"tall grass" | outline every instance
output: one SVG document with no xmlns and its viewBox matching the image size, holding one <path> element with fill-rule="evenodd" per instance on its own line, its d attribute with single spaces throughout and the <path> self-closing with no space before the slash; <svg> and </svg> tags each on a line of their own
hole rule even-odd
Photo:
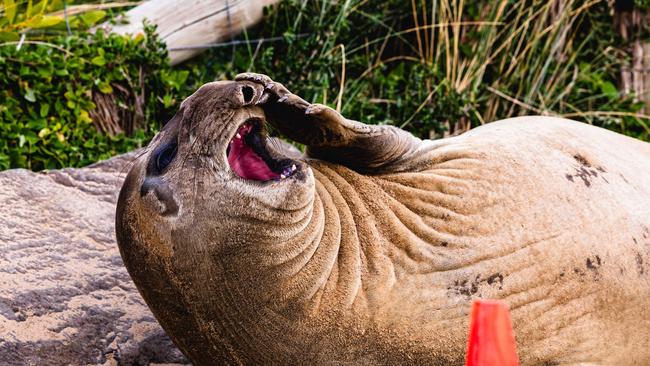
<svg viewBox="0 0 650 366">
<path fill-rule="evenodd" d="M 423 137 L 434 137 L 462 132 L 470 127 L 513 116 L 532 114 L 563 116 L 602 126 L 643 139 L 649 140 L 648 116 L 636 113 L 640 107 L 631 98 L 618 92 L 616 82 L 625 55 L 620 48 L 624 45 L 613 29 L 612 11 L 605 0 L 562 0 L 542 1 L 508 0 L 471 2 L 462 0 L 352 0 L 330 1 L 288 0 L 270 12 L 265 23 L 243 37 L 253 39 L 283 36 L 285 42 L 253 43 L 243 47 L 219 49 L 185 66 L 192 69 L 197 83 L 213 77 L 229 77 L 244 69 L 266 73 L 313 101 L 330 104 L 348 116 L 371 123 L 386 123 L 401 126 Z"/>
</svg>

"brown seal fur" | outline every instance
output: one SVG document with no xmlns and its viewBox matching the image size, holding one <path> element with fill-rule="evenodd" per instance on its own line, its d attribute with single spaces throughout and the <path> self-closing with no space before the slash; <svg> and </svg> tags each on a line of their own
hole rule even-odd
<svg viewBox="0 0 650 366">
<path fill-rule="evenodd" d="M 195 365 L 232 364 L 463 364 L 470 302 L 477 298 L 503 299 L 510 305 L 522 365 L 578 364 L 631 365 L 650 364 L 650 145 L 609 131 L 568 120 L 546 117 L 523 117 L 492 123 L 456 137 L 424 142 L 394 127 L 366 125 L 345 119 L 327 107 L 309 104 L 261 74 L 243 74 L 235 80 L 207 84 L 190 97 L 134 164 L 121 191 L 117 213 L 117 238 L 124 261 L 139 290 L 166 331 Z M 225 149 L 240 124 L 251 118 L 267 121 L 289 138 L 307 145 L 307 155 L 296 158 L 299 172 L 286 179 L 264 183 L 241 179 L 229 168 Z M 156 150 L 172 141 L 177 142 L 177 153 L 165 171 L 156 171 L 153 161 Z M 274 156 L 294 156 L 277 144 L 268 144 Z"/>
</svg>

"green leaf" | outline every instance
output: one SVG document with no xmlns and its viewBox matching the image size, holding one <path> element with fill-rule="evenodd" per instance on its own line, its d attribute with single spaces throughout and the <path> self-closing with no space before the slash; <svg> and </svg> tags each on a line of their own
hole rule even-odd
<svg viewBox="0 0 650 366">
<path fill-rule="evenodd" d="M 14 42 L 19 40 L 20 39 L 20 35 L 16 32 L 0 32 L 0 42 Z"/>
<path fill-rule="evenodd" d="M 21 26 L 31 28 L 45 28 L 53 26 L 58 24 L 64 21 L 64 18 L 61 16 L 38 15 L 22 23 L 21 22 Z"/>
<path fill-rule="evenodd" d="M 28 3 L 25 18 L 27 19 L 31 17 L 32 13 L 32 9 L 33 9 L 32 5 L 33 1 L 32 0 L 28 0 Z"/>
<path fill-rule="evenodd" d="M 35 120 L 30 120 L 26 125 L 27 128 L 34 130 L 39 130 L 45 128 L 47 125 L 46 121 L 42 119 L 33 119 Z"/>
<path fill-rule="evenodd" d="M 27 131 L 24 136 L 25 140 L 32 145 L 38 142 L 39 138 L 36 133 L 35 133 L 31 131 Z"/>
<path fill-rule="evenodd" d="M 84 110 L 81 110 L 79 113 L 79 120 L 85 123 L 92 123 L 92 120 L 89 115 L 88 111 Z"/>
<path fill-rule="evenodd" d="M 162 99 L 164 107 L 167 108 L 171 107 L 173 104 L 173 99 L 172 95 L 168 94 L 165 94 Z"/>
<path fill-rule="evenodd" d="M 35 102 L 36 100 L 35 94 L 33 90 L 29 88 L 26 88 L 26 92 L 24 96 L 25 99 L 30 102 Z"/>
<path fill-rule="evenodd" d="M 133 39 L 134 43 L 139 44 L 137 43 L 141 43 L 144 39 L 145 37 L 143 33 L 141 32 L 139 32 Z"/>
<path fill-rule="evenodd" d="M 97 56 L 93 58 L 92 57 L 91 63 L 92 63 L 98 66 L 104 66 L 106 62 L 103 56 Z"/>
<path fill-rule="evenodd" d="M 49 104 L 41 104 L 40 111 L 40 116 L 44 118 L 45 117 L 48 115 L 50 107 Z"/>
<path fill-rule="evenodd" d="M 189 75 L 189 71 L 185 70 L 183 70 L 176 73 L 176 82 L 179 86 L 179 87 L 184 84 L 185 84 Z"/>
<path fill-rule="evenodd" d="M 4 4 L 5 18 L 8 20 L 9 24 L 13 24 L 13 23 L 15 19 L 17 9 L 17 5 L 15 4 L 14 0 L 4 0 Z"/>
<path fill-rule="evenodd" d="M 36 5 L 34 8 L 36 14 L 43 14 L 45 11 L 49 1 L 47 0 L 43 0 L 36 4 Z M 55 5 L 54 3 L 53 5 Z"/>
<path fill-rule="evenodd" d="M 618 97 L 618 91 L 615 85 L 609 81 L 605 81 L 600 83 L 600 88 L 602 92 L 608 99 L 612 100 L 616 100 Z"/>
<path fill-rule="evenodd" d="M 48 136 L 51 132 L 47 127 L 42 129 L 41 129 L 38 134 L 39 138 L 43 139 Z"/>
<path fill-rule="evenodd" d="M 37 71 L 39 75 L 40 76 L 47 79 L 48 77 L 49 79 L 52 74 L 52 70 L 51 67 L 48 67 L 49 65 L 45 67 L 39 67 L 38 66 Z"/>
<path fill-rule="evenodd" d="M 101 20 L 106 16 L 106 12 L 101 10 L 92 10 L 94 11 L 89 11 L 80 15 L 79 16 L 79 17 L 84 24 L 88 27 L 90 27 L 94 25 Z"/>
<path fill-rule="evenodd" d="M 20 134 L 22 135 L 19 135 L 19 147 L 22 148 L 25 144 L 26 140 L 24 135 Z"/>
<path fill-rule="evenodd" d="M 113 89 L 109 83 L 103 82 L 99 84 L 98 87 L 101 92 L 105 94 L 109 94 L 113 92 Z"/>
</svg>

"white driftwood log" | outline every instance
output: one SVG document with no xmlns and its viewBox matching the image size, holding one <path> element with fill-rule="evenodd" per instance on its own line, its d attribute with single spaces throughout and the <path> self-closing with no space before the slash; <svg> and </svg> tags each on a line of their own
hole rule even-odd
<svg viewBox="0 0 650 366">
<path fill-rule="evenodd" d="M 142 31 L 144 19 L 157 25 L 157 32 L 168 48 L 172 64 L 177 64 L 192 57 L 204 50 L 201 46 L 225 40 L 230 38 L 248 27 L 253 25 L 262 19 L 264 7 L 279 2 L 276 0 L 150 0 L 132 9 L 125 14 L 129 24 L 111 26 L 112 31 L 123 34 L 136 34 Z"/>
</svg>

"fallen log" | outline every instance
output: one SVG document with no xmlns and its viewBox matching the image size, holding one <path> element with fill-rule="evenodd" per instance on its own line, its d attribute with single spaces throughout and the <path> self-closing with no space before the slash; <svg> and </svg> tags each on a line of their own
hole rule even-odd
<svg viewBox="0 0 650 366">
<path fill-rule="evenodd" d="M 172 65 L 177 64 L 190 58 L 201 52 L 210 44 L 228 39 L 260 21 L 263 15 L 263 7 L 279 2 L 275 0 L 191 0 L 180 2 L 176 0 L 150 0 L 126 12 L 124 16 L 128 23 L 124 25 L 102 26 L 114 32 L 122 34 L 137 34 L 142 31 L 144 19 L 157 25 L 157 33 L 166 44 L 169 51 Z"/>
</svg>

